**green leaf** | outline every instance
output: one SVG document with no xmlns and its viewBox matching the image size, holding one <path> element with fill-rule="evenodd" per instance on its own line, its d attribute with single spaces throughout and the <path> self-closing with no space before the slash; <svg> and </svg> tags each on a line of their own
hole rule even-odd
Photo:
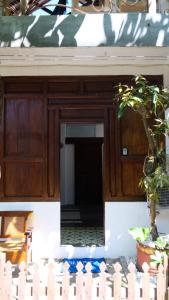
<svg viewBox="0 0 169 300">
<path fill-rule="evenodd" d="M 167 245 L 168 244 L 166 240 L 162 237 L 158 237 L 156 241 L 154 243 L 156 247 L 160 249 L 164 249 Z"/>
<path fill-rule="evenodd" d="M 119 106 L 118 114 L 118 118 L 121 118 L 123 116 L 125 108 L 126 108 L 126 103 L 125 102 L 121 102 Z"/>
<path fill-rule="evenodd" d="M 134 228 L 130 228 L 128 231 L 132 236 L 135 240 L 143 242 L 147 240 L 150 236 L 151 229 L 148 227 L 132 227 Z"/>
</svg>

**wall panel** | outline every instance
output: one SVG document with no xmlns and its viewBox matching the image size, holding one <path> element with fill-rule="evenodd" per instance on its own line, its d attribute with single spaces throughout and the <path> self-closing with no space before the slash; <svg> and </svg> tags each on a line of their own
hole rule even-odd
<svg viewBox="0 0 169 300">
<path fill-rule="evenodd" d="M 143 167 L 143 161 L 140 162 L 140 161 L 126 160 L 127 161 L 122 161 L 122 191 L 124 196 L 132 197 L 133 196 L 143 196 L 144 194 L 139 185 L 140 180 L 143 175 L 143 171 L 142 173 Z"/>
<path fill-rule="evenodd" d="M 9 156 L 14 155 L 19 156 L 42 157 L 43 153 L 43 103 L 42 99 L 36 98 L 30 99 L 24 98 L 20 99 L 16 98 L 7 98 L 5 106 L 5 135 L 4 137 L 6 142 L 5 145 L 5 156 Z"/>
<path fill-rule="evenodd" d="M 42 177 L 43 179 L 42 167 L 42 163 L 38 162 L 22 162 L 18 161 L 12 162 L 9 161 L 5 163 L 5 196 L 14 197 L 18 196 L 29 197 L 41 197 L 43 192 Z"/>
</svg>

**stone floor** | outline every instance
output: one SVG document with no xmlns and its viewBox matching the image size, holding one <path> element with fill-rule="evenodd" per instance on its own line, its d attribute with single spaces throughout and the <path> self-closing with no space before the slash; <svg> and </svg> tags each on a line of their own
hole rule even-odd
<svg viewBox="0 0 169 300">
<path fill-rule="evenodd" d="M 68 226 L 70 227 L 62 227 L 61 230 L 61 244 L 64 245 L 72 245 L 77 247 L 90 246 L 103 246 L 104 244 L 104 229 L 101 227 L 72 227 Z"/>
</svg>

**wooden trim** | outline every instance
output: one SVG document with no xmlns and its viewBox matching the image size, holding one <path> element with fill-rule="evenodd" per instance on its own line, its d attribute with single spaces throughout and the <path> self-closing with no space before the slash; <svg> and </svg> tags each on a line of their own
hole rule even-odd
<svg viewBox="0 0 169 300">
<path fill-rule="evenodd" d="M 104 138 L 95 137 L 93 138 L 84 137 L 80 138 L 71 138 L 73 137 L 69 138 L 69 137 L 65 139 L 65 143 L 68 144 L 72 144 L 87 143 L 85 142 L 90 143 L 94 143 L 92 144 L 96 143 L 99 144 L 97 143 L 103 144 L 104 140 Z"/>
<path fill-rule="evenodd" d="M 61 123 L 65 124 L 63 123 L 76 124 L 94 124 L 103 123 L 103 118 L 95 118 L 97 119 L 89 118 L 74 118 L 76 119 L 68 118 L 63 118 L 65 119 L 60 118 L 60 123 Z"/>
<path fill-rule="evenodd" d="M 111 109 L 109 112 L 110 116 L 110 138 L 109 136 L 110 142 L 110 185 L 111 197 L 115 196 L 116 194 L 116 154 L 115 137 L 115 111 Z"/>
<path fill-rule="evenodd" d="M 109 170 L 110 162 L 110 138 L 109 140 L 110 134 L 109 117 L 109 113 L 108 109 L 105 109 L 104 112 L 104 151 L 103 158 L 104 156 L 103 162 L 104 160 L 103 167 L 103 189 L 104 201 L 108 201 L 111 199 L 111 195 L 110 186 L 111 185 L 110 180 L 110 174 Z"/>
<path fill-rule="evenodd" d="M 115 117 L 116 115 L 115 122 L 115 143 L 116 151 L 115 149 L 116 155 L 116 163 L 115 161 L 116 167 L 115 166 L 116 171 L 116 183 L 117 193 L 117 197 L 122 197 L 122 184 L 121 180 L 122 176 L 121 163 L 121 131 L 120 120 L 117 119 L 117 108 L 116 106 Z"/>
<path fill-rule="evenodd" d="M 16 161 L 21 162 L 27 163 L 32 162 L 38 162 L 43 163 L 43 158 L 35 157 L 31 156 L 33 157 L 25 157 L 27 156 L 23 157 L 12 156 L 8 155 L 10 156 L 4 157 L 3 161 L 6 162 L 18 162 Z"/>
<path fill-rule="evenodd" d="M 44 198 L 44 196 L 33 196 L 35 197 L 31 196 L 26 196 L 20 197 L 22 196 L 18 196 L 14 195 L 16 196 L 2 196 L 0 200 L 2 201 L 0 202 L 49 202 L 47 203 L 52 202 L 56 202 L 60 201 L 60 199 L 56 199 L 52 196 L 53 197 L 49 197 L 49 196 Z"/>
<path fill-rule="evenodd" d="M 132 196 L 128 195 L 128 196 L 123 195 L 121 196 L 112 196 L 111 199 L 105 201 L 108 202 L 145 202 L 147 201 L 144 196 L 136 196 L 130 195 Z"/>
<path fill-rule="evenodd" d="M 134 161 L 137 162 L 135 161 L 141 162 L 139 161 L 144 162 L 145 156 L 147 155 L 125 155 L 127 156 L 120 155 L 120 159 L 122 162 L 125 161 Z"/>
<path fill-rule="evenodd" d="M 54 123 L 55 129 L 54 138 L 55 148 L 54 146 L 55 152 L 55 159 L 53 164 L 54 166 L 55 181 L 54 182 L 55 186 L 55 190 L 54 195 L 56 199 L 60 200 L 60 114 L 59 110 L 56 110 L 55 113 L 55 118 Z"/>
<path fill-rule="evenodd" d="M 3 79 L 1 76 L 0 79 L 0 96 L 2 103 L 2 116 L 0 118 L 0 151 L 0 197 L 3 197 L 4 195 L 4 163 L 3 159 L 4 155 L 4 84 Z"/>
<path fill-rule="evenodd" d="M 54 198 L 53 196 L 51 197 L 49 196 L 45 198 L 43 197 L 19 197 L 15 196 L 11 197 L 8 196 L 6 197 L 7 196 L 1 198 L 2 203 L 3 202 L 29 202 L 46 202 L 50 203 L 56 202 L 60 202 L 60 199 Z M 146 202 L 146 200 L 144 196 L 135 196 L 131 195 L 133 196 L 112 196 L 108 199 L 105 200 L 105 202 Z"/>
<path fill-rule="evenodd" d="M 44 96 L 44 128 L 43 145 L 43 192 L 44 198 L 47 198 L 48 196 L 48 175 L 47 177 L 48 171 L 48 117 L 47 100 L 47 85 L 45 80 L 43 88 Z"/>
<path fill-rule="evenodd" d="M 54 129 L 54 125 L 55 111 L 49 111 L 48 116 L 48 196 L 50 197 L 54 197 L 54 181 L 55 183 L 54 176 L 54 167 L 55 155 L 54 156 L 55 151 L 54 136 L 55 136 Z"/>
</svg>

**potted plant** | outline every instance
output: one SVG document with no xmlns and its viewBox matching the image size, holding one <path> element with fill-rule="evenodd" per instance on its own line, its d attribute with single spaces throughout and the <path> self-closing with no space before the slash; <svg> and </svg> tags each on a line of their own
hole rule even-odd
<svg viewBox="0 0 169 300">
<path fill-rule="evenodd" d="M 165 189 L 169 189 L 169 176 L 166 167 L 165 135 L 169 135 L 169 125 L 165 118 L 165 112 L 169 105 L 169 91 L 161 88 L 156 85 L 152 85 L 142 76 L 135 76 L 134 83 L 132 86 L 124 85 L 119 84 L 117 96 L 115 98 L 118 104 L 118 117 L 121 118 L 126 108 L 130 108 L 140 115 L 144 128 L 148 143 L 148 148 L 147 155 L 145 158 L 143 168 L 143 177 L 140 182 L 141 187 L 144 189 L 147 197 L 148 206 L 150 210 L 150 228 L 131 228 L 129 231 L 138 242 L 137 245 L 137 250 L 138 252 L 137 261 L 140 268 L 144 260 L 145 261 L 150 262 L 150 255 L 155 255 L 156 248 L 163 251 L 168 248 L 169 242 L 159 236 L 156 224 L 156 204 L 158 203 L 160 196 L 160 190 Z M 139 256 L 142 251 L 142 257 Z M 151 241 L 149 240 L 151 235 Z"/>
</svg>

